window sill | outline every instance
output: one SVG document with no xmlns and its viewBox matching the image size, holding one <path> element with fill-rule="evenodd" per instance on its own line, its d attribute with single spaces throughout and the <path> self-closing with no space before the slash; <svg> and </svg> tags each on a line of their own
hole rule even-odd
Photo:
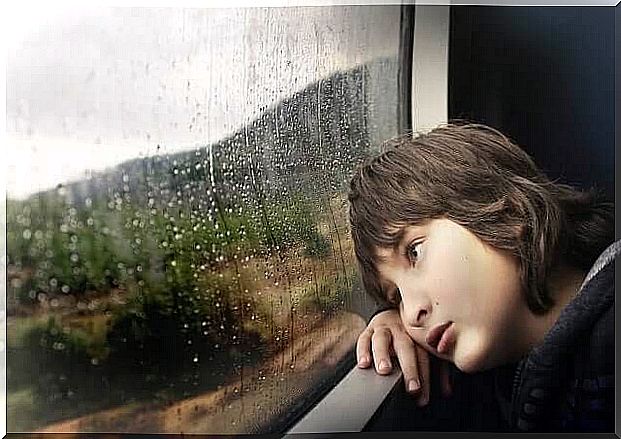
<svg viewBox="0 0 621 439">
<path fill-rule="evenodd" d="M 402 373 L 396 364 L 392 373 L 387 376 L 382 376 L 376 373 L 374 368 L 362 369 L 354 367 L 340 383 L 296 424 L 289 430 L 285 436 L 292 434 L 317 433 L 361 432 L 365 426 L 389 394 L 401 380 Z"/>
</svg>

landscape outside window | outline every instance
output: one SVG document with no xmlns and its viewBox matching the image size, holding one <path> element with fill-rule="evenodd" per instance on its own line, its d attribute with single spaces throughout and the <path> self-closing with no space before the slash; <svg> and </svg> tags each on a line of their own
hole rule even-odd
<svg viewBox="0 0 621 439">
<path fill-rule="evenodd" d="M 397 90 L 400 7 L 396 6 L 355 6 L 347 7 L 213 9 L 129 8 L 92 9 L 51 17 L 10 48 L 7 63 L 8 192 L 7 197 L 7 431 L 242 433 L 269 432 L 304 403 L 304 395 L 329 381 L 350 351 L 365 321 L 355 313 L 357 274 L 348 228 L 346 194 L 348 178 L 355 166 L 384 140 L 397 133 Z"/>
</svg>

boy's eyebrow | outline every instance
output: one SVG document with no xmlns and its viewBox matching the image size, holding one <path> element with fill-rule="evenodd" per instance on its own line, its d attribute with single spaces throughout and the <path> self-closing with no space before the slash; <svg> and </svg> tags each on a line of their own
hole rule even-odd
<svg viewBox="0 0 621 439">
<path fill-rule="evenodd" d="M 422 224 L 405 226 L 399 230 L 397 235 L 398 239 L 394 244 L 387 247 L 381 247 L 384 249 L 392 253 L 396 252 L 397 254 L 401 253 L 407 244 L 408 239 L 411 235 L 416 234 L 420 234 L 424 233 L 425 229 L 425 223 Z M 390 261 L 392 254 L 388 255 L 385 255 L 376 251 L 375 253 L 376 262 L 385 264 L 390 263 Z M 376 270 L 378 265 L 376 264 Z"/>
<path fill-rule="evenodd" d="M 398 241 L 385 249 L 391 252 L 391 255 L 386 254 L 386 255 L 376 252 L 375 256 L 378 263 L 389 264 L 392 257 L 392 253 L 401 253 L 401 249 L 405 246 L 406 242 L 407 233 L 402 233 L 402 236 L 400 236 Z"/>
<path fill-rule="evenodd" d="M 397 242 L 390 246 L 393 250 L 398 250 L 403 247 L 410 236 L 413 235 L 424 234 L 426 231 L 427 222 L 422 223 L 414 225 L 407 225 L 402 227 L 398 230 L 396 234 Z"/>
</svg>

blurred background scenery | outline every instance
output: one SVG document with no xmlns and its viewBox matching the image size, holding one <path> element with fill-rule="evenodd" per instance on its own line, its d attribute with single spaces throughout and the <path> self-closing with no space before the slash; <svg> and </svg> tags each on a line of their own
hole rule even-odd
<svg viewBox="0 0 621 439">
<path fill-rule="evenodd" d="M 7 431 L 104 431 L 182 433 L 251 433 L 276 431 L 341 376 L 364 320 L 357 311 L 364 307 L 348 228 L 346 190 L 351 171 L 384 140 L 397 134 L 399 6 L 356 6 L 346 7 L 218 9 L 101 8 L 51 16 L 10 48 L 7 61 Z"/>
</svg>

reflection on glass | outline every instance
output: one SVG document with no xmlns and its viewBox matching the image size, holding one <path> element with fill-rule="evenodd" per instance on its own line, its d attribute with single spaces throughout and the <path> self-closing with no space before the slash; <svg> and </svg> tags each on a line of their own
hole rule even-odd
<svg viewBox="0 0 621 439">
<path fill-rule="evenodd" d="M 351 311 L 356 272 L 347 223 L 346 184 L 354 167 L 382 140 L 396 134 L 396 93 L 399 7 L 383 7 L 198 10 L 111 9 L 73 24 L 61 22 L 24 42 L 21 50 L 10 54 L 7 69 L 8 127 L 13 144 L 7 208 L 8 288 L 8 430 L 229 433 L 277 431 L 311 395 L 335 377 L 364 322 Z"/>
</svg>

